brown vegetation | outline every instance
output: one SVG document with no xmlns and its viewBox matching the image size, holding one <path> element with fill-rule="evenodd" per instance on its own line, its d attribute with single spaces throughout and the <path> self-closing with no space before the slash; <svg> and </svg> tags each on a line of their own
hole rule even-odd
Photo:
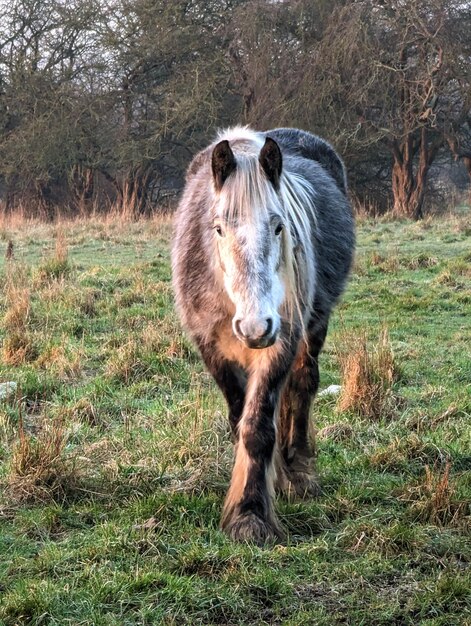
<svg viewBox="0 0 471 626">
<path fill-rule="evenodd" d="M 381 334 L 377 345 L 371 348 L 364 333 L 347 336 L 344 342 L 344 346 L 339 356 L 343 384 L 338 402 L 338 410 L 342 412 L 351 410 L 366 418 L 373 419 L 390 416 L 392 408 L 392 385 L 398 378 L 398 371 L 386 328 Z"/>
<path fill-rule="evenodd" d="M 26 432 L 20 415 L 18 440 L 13 449 L 12 454 L 7 488 L 10 499 L 17 501 L 40 501 L 63 500 L 76 483 L 76 473 L 73 459 L 66 451 L 67 437 L 63 421 L 59 418 L 53 419 L 42 418 L 42 424 L 36 437 Z"/>
<path fill-rule="evenodd" d="M 408 488 L 401 494 L 400 499 L 409 504 L 412 516 L 421 522 L 435 524 L 439 526 L 454 526 L 464 523 L 471 524 L 471 512 L 469 500 L 460 499 L 456 497 L 454 482 L 450 478 L 451 464 L 448 460 L 443 470 L 432 470 L 429 466 L 425 466 L 425 474 L 422 479 L 412 486 Z"/>
<path fill-rule="evenodd" d="M 438 447 L 429 443 L 425 443 L 415 434 L 411 434 L 406 437 L 396 438 L 385 447 L 375 451 L 370 457 L 370 462 L 373 467 L 380 468 L 391 472 L 398 471 L 417 463 L 424 465 L 441 461 L 444 455 Z"/>
<path fill-rule="evenodd" d="M 19 365 L 23 363 L 33 361 L 37 355 L 37 351 L 32 341 L 28 326 L 30 318 L 30 293 L 26 271 L 23 267 L 10 266 L 7 273 L 5 289 L 6 311 L 3 320 L 3 326 L 5 330 L 2 353 L 2 359 L 5 365 Z"/>
<path fill-rule="evenodd" d="M 67 241 L 62 228 L 58 227 L 56 232 L 55 247 L 54 252 L 50 257 L 45 259 L 43 263 L 39 266 L 37 274 L 37 279 L 38 285 L 51 279 L 59 279 L 65 277 L 70 271 L 70 264 L 68 258 L 68 248 Z"/>
<path fill-rule="evenodd" d="M 349 423 L 345 422 L 340 422 L 328 425 L 320 430 L 316 433 L 316 439 L 321 440 L 328 439 L 337 442 L 350 439 L 353 437 L 354 432 L 353 428 Z"/>
<path fill-rule="evenodd" d="M 75 378 L 81 374 L 81 361 L 82 355 L 80 350 L 76 350 L 73 355 L 68 352 L 65 337 L 62 345 L 52 345 L 47 347 L 37 358 L 35 362 L 36 366 L 46 370 L 51 369 L 62 378 Z"/>
</svg>

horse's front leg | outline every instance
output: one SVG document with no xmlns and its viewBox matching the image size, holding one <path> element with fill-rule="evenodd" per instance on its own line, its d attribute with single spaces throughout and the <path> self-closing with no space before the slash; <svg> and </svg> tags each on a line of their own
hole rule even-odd
<svg viewBox="0 0 471 626">
<path fill-rule="evenodd" d="M 196 341 L 206 366 L 221 390 L 227 402 L 229 411 L 228 415 L 232 433 L 233 441 L 237 440 L 238 425 L 241 418 L 245 400 L 246 377 L 242 369 L 233 362 L 225 359 L 218 349 L 216 343 L 207 343 L 202 340 Z"/>
<path fill-rule="evenodd" d="M 274 470 L 273 459 L 276 440 L 276 416 L 282 387 L 289 367 L 288 360 L 280 357 L 268 370 L 254 370 L 249 376 L 246 399 L 238 430 L 238 439 L 235 450 L 235 460 L 230 487 L 224 505 L 221 525 L 224 531 L 235 541 L 252 541 L 259 544 L 283 537 L 283 531 L 274 510 Z"/>
</svg>

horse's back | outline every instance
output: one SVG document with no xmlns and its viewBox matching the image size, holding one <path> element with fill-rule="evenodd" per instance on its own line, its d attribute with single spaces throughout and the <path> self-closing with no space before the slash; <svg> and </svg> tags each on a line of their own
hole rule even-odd
<svg viewBox="0 0 471 626">
<path fill-rule="evenodd" d="M 326 170 L 344 194 L 347 192 L 346 171 L 343 163 L 339 156 L 330 144 L 321 138 L 306 131 L 293 128 L 278 128 L 266 132 L 265 135 L 274 139 L 280 146 L 283 151 L 317 162 Z"/>
</svg>

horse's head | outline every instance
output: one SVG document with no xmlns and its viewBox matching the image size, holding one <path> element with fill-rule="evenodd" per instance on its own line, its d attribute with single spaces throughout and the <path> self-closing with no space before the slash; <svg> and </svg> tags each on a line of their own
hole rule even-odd
<svg viewBox="0 0 471 626">
<path fill-rule="evenodd" d="M 281 323 L 280 310 L 285 298 L 287 274 L 286 246 L 289 230 L 278 193 L 282 166 L 282 155 L 276 142 L 268 137 L 263 146 L 243 145 L 234 153 L 228 141 L 222 141 L 215 146 L 212 155 L 212 167 L 215 196 L 212 215 L 213 238 L 216 250 L 216 263 L 222 275 L 225 289 L 236 309 L 232 322 L 233 331 L 239 340 L 251 348 L 265 348 L 274 344 L 278 337 Z"/>
</svg>

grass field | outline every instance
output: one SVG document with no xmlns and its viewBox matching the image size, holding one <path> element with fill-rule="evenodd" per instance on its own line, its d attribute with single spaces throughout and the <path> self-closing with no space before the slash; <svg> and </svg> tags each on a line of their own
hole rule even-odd
<svg viewBox="0 0 471 626">
<path fill-rule="evenodd" d="M 471 625 L 471 423 L 471 221 L 469 211 L 445 218 L 420 222 L 361 221 L 356 264 L 346 295 L 336 311 L 321 362 L 321 388 L 341 382 L 340 363 L 353 338 L 365 335 L 372 355 L 386 327 L 395 362 L 394 381 L 378 411 L 368 417 L 357 409 L 338 411 L 336 397 L 319 397 L 313 411 L 319 433 L 318 465 L 323 487 L 322 496 L 312 502 L 277 502 L 277 509 L 289 534 L 286 544 L 263 548 L 233 544 L 218 530 L 219 516 L 230 473 L 232 455 L 223 401 L 189 342 L 182 335 L 172 304 L 169 259 L 170 226 L 162 220 L 129 224 L 95 221 L 51 225 L 27 224 L 1 227 L 1 382 L 16 381 L 18 390 L 0 404 L 0 625 L 150 625 L 283 624 L 287 626 L 382 625 Z"/>
</svg>

